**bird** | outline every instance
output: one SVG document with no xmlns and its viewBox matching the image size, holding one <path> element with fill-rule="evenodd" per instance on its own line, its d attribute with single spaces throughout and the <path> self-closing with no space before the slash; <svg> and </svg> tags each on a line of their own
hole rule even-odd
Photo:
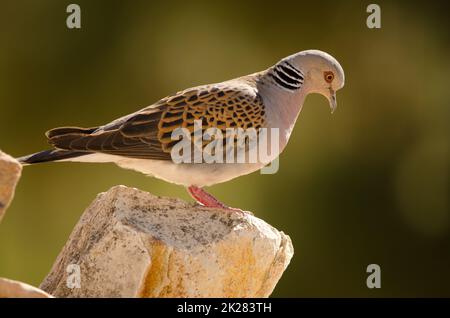
<svg viewBox="0 0 450 318">
<path fill-rule="evenodd" d="M 112 162 L 122 168 L 135 170 L 149 176 L 155 177 L 174 184 L 185 186 L 190 195 L 201 205 L 207 207 L 234 210 L 241 210 L 227 206 L 203 189 L 256 171 L 267 165 L 267 161 L 231 163 L 211 162 L 173 162 L 173 151 L 179 141 L 173 139 L 173 133 L 178 129 L 186 129 L 188 134 L 193 134 L 195 123 L 200 123 L 201 133 L 212 127 L 225 134 L 228 129 L 254 129 L 260 131 L 264 129 L 278 130 L 276 138 L 277 148 L 269 157 L 269 161 L 275 160 L 286 147 L 307 95 L 317 93 L 325 96 L 333 113 L 337 107 L 336 92 L 344 86 L 345 78 L 343 69 L 337 60 L 328 53 L 318 50 L 305 50 L 285 57 L 265 70 L 218 83 L 202 85 L 179 91 L 129 115 L 124 116 L 104 125 L 89 128 L 71 127 L 61 127 L 52 129 L 46 132 L 47 140 L 53 148 L 18 158 L 19 162 L 25 165 L 48 162 L 88 162 L 101 163 Z M 234 139 L 231 148 L 237 147 Z M 199 149 L 204 149 L 202 140 Z M 246 151 L 250 151 L 247 143 Z"/>
</svg>

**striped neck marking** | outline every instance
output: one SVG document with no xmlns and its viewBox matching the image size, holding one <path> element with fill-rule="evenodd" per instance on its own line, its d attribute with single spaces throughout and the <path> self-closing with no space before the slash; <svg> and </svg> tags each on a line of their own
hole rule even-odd
<svg viewBox="0 0 450 318">
<path fill-rule="evenodd" d="M 294 91 L 300 89 L 304 81 L 304 77 L 303 73 L 287 61 L 281 61 L 273 67 L 269 74 L 272 78 L 276 84 L 278 86 L 286 90 L 290 91 Z"/>
</svg>

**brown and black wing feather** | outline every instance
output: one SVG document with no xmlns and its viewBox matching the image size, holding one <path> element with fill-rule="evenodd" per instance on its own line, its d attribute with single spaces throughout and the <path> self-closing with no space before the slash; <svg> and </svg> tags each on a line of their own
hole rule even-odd
<svg viewBox="0 0 450 318">
<path fill-rule="evenodd" d="M 102 153 L 128 157 L 133 158 L 166 160 L 170 160 L 170 153 L 166 153 L 162 151 L 161 144 L 157 138 L 157 126 L 162 112 L 160 108 L 156 107 L 152 107 L 121 119 L 105 126 L 99 128 L 92 132 L 86 134 L 82 132 L 71 132 L 53 136 L 49 138 L 49 143 L 58 149 L 74 151 L 80 151 L 92 153 Z M 48 135 L 52 135 L 51 130 Z"/>
<path fill-rule="evenodd" d="M 73 157 L 95 153 L 101 153 L 141 159 L 171 160 L 170 151 L 176 141 L 171 139 L 171 133 L 177 128 L 185 128 L 193 133 L 194 120 L 201 120 L 203 130 L 212 127 L 218 128 L 224 132 L 227 127 L 246 128 L 252 127 L 256 129 L 264 127 L 265 123 L 264 105 L 260 97 L 251 86 L 240 85 L 216 84 L 203 86 L 179 92 L 133 114 L 121 118 L 101 127 L 89 128 L 63 127 L 53 129 L 47 132 L 48 141 L 57 149 L 54 153 L 55 159 L 61 156 L 65 157 L 73 155 Z M 53 161 L 47 155 L 44 161 Z"/>
</svg>

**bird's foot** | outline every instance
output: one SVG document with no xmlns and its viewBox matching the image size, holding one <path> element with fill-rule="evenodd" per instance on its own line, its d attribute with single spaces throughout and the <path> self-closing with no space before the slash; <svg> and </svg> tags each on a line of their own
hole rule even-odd
<svg viewBox="0 0 450 318">
<path fill-rule="evenodd" d="M 239 212 L 243 214 L 249 213 L 237 208 L 233 208 L 226 205 L 207 192 L 201 188 L 194 186 L 188 186 L 187 189 L 189 193 L 197 202 L 198 203 L 203 206 L 213 208 L 218 208 L 230 211 Z"/>
</svg>

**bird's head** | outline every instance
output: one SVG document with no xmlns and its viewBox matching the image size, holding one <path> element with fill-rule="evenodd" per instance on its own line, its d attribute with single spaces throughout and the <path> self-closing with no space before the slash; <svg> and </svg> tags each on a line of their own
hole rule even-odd
<svg viewBox="0 0 450 318">
<path fill-rule="evenodd" d="M 307 50 L 294 54 L 282 60 L 286 61 L 302 72 L 305 78 L 304 79 L 303 87 L 307 93 L 318 93 L 326 97 L 330 104 L 331 111 L 333 112 L 336 108 L 337 103 L 336 98 L 336 91 L 340 89 L 344 86 L 345 78 L 343 69 L 337 60 L 330 55 L 322 51 L 316 50 Z"/>
</svg>

